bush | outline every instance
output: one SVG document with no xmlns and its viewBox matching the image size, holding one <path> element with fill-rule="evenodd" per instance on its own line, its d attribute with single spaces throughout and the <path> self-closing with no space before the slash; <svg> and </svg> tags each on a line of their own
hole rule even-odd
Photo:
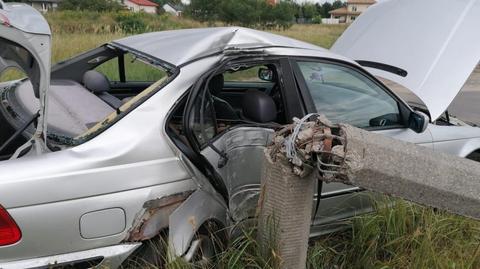
<svg viewBox="0 0 480 269">
<path fill-rule="evenodd" d="M 146 23 L 142 20 L 142 18 L 141 14 L 135 13 L 121 13 L 115 17 L 116 22 L 117 22 L 124 33 L 142 33 L 147 31 L 147 27 Z"/>
<path fill-rule="evenodd" d="M 322 22 L 322 16 L 320 15 L 318 15 L 313 18 L 312 19 L 312 23 L 315 24 L 321 24 Z"/>
<path fill-rule="evenodd" d="M 113 11 L 117 11 L 123 8 L 118 1 L 114 0 L 64 0 L 60 2 L 59 9 L 64 10 L 85 10 L 102 12 Z"/>
</svg>

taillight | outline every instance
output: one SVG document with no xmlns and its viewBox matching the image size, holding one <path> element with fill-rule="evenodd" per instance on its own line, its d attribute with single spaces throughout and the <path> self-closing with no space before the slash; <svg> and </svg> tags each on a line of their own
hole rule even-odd
<svg viewBox="0 0 480 269">
<path fill-rule="evenodd" d="M 10 22 L 8 18 L 9 17 L 4 16 L 6 15 L 0 14 L 0 24 L 2 24 L 6 26 L 10 26 Z"/>
<path fill-rule="evenodd" d="M 17 242 L 21 239 L 21 231 L 15 222 L 5 209 L 1 206 L 0 207 L 0 246 L 4 246 L 13 244 Z"/>
</svg>

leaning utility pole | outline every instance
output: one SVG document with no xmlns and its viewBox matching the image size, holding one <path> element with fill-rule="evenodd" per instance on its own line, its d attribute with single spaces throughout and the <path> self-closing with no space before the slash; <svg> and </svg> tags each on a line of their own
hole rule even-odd
<svg viewBox="0 0 480 269">
<path fill-rule="evenodd" d="M 262 192 L 260 201 L 259 234 L 260 241 L 271 237 L 273 226 L 276 233 L 276 244 L 278 253 L 282 259 L 281 268 L 305 268 L 309 228 L 313 197 L 313 175 L 318 175 L 318 179 L 327 182 L 339 182 L 357 186 L 365 189 L 398 197 L 424 205 L 446 210 L 459 215 L 480 219 L 480 165 L 473 161 L 442 153 L 366 131 L 347 125 L 333 125 L 325 118 L 318 115 L 310 115 L 276 133 L 273 143 L 266 151 L 267 160 L 262 179 Z"/>
</svg>

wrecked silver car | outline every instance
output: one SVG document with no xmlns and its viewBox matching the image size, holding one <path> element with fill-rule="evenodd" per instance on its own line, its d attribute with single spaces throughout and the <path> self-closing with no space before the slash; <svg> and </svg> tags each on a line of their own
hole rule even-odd
<svg viewBox="0 0 480 269">
<path fill-rule="evenodd" d="M 306 43 L 268 33 L 236 27 L 183 30 L 143 34 L 115 41 L 50 67 L 51 37 L 49 28 L 41 14 L 24 4 L 6 4 L 0 1 L 0 73 L 13 69 L 22 71 L 26 78 L 0 83 L 0 266 L 4 268 L 60 267 L 66 264 L 82 267 L 102 265 L 114 268 L 133 255 L 148 257 L 149 243 L 166 234 L 173 254 L 188 260 L 204 259 L 208 252 L 200 250 L 214 244 L 209 234 L 214 233 L 225 240 L 237 231 L 237 225 L 246 222 L 254 216 L 260 186 L 263 152 L 277 128 L 309 113 L 321 112 L 335 122 L 344 122 L 392 137 L 464 157 L 473 156 L 480 148 L 480 129 L 464 124 L 435 124 L 441 110 L 446 111 L 445 102 L 435 109 L 432 119 L 410 107 L 357 62 L 328 50 Z M 334 222 L 371 210 L 369 194 L 348 185 L 333 183 L 319 186 L 321 203 L 312 225 L 312 236 L 337 228 Z M 423 70 L 407 70 L 380 63 L 380 56 L 368 62 L 368 55 L 363 55 L 359 62 L 389 73 L 389 79 L 411 77 Z M 142 81 L 131 80 L 132 71 L 146 75 Z M 431 111 L 436 102 L 425 102 Z M 345 49 L 345 45 L 337 44 L 337 50 Z M 474 64 L 462 71 L 473 71 Z M 437 74 L 436 79 L 446 79 Z M 456 16 L 453 10 L 448 16 Z"/>
</svg>

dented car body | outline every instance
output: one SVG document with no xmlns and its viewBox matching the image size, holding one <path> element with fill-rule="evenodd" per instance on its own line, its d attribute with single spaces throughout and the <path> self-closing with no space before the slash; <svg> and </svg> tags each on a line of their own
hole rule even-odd
<svg viewBox="0 0 480 269">
<path fill-rule="evenodd" d="M 0 268 L 32 268 L 75 264 L 79 266 L 103 265 L 117 268 L 126 259 L 142 250 L 146 242 L 167 231 L 172 254 L 191 260 L 208 236 L 200 236 L 214 226 L 227 239 L 254 216 L 259 191 L 264 149 L 271 141 L 274 130 L 298 117 L 314 112 L 324 113 L 331 119 L 344 122 L 392 137 L 463 157 L 469 157 L 480 149 L 480 130 L 459 121 L 444 120 L 439 124 L 413 109 L 355 61 L 317 46 L 268 33 L 236 27 L 183 30 L 144 34 L 115 41 L 50 67 L 50 30 L 40 14 L 26 5 L 0 3 L 0 72 L 12 68 L 21 69 L 27 78 L 0 83 L 1 112 L 0 213 L 0 264 Z M 370 194 L 348 185 L 333 183 L 319 185 L 321 203 L 312 225 L 312 236 L 338 228 L 337 221 L 371 210 Z M 153 75 L 143 80 L 132 78 L 134 70 L 128 66 L 137 61 Z M 116 73 L 112 78 L 103 69 L 113 59 Z"/>
</svg>

